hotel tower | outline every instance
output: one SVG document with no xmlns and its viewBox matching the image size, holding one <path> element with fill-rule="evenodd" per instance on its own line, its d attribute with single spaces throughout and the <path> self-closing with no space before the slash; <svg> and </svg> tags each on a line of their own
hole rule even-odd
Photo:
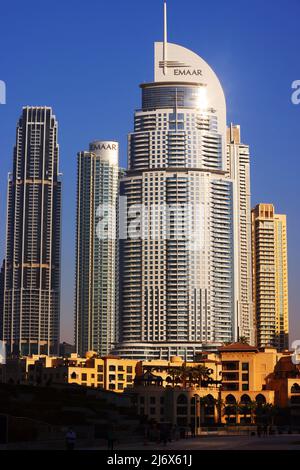
<svg viewBox="0 0 300 470">
<path fill-rule="evenodd" d="M 7 221 L 7 235 L 6 254 L 3 285 L 4 297 L 2 329 L 2 337 L 6 344 L 8 353 L 25 355 L 36 354 L 58 354 L 59 340 L 60 305 L 60 257 L 61 235 L 61 185 L 59 169 L 59 149 L 57 141 L 57 122 L 50 107 L 29 107 L 24 107 L 17 127 L 16 144 L 14 149 L 13 170 L 8 180 Z"/>
<path fill-rule="evenodd" d="M 116 353 L 122 356 L 142 359 L 160 358 L 167 359 L 175 355 L 191 360 L 198 351 L 213 350 L 222 343 L 237 340 L 242 334 L 242 322 L 246 330 L 242 335 L 250 336 L 249 319 L 240 320 L 241 289 L 238 270 L 240 234 L 237 228 L 239 197 L 236 172 L 238 163 L 227 148 L 226 103 L 222 87 L 216 75 L 207 63 L 193 52 L 181 46 L 166 42 L 166 9 L 165 5 L 165 40 L 155 44 L 154 82 L 141 84 L 142 102 L 134 117 L 134 132 L 129 135 L 128 170 L 121 184 L 121 194 L 127 198 L 127 233 L 121 241 L 121 337 Z M 248 200 L 243 209 L 250 211 L 246 222 L 250 228 L 251 215 Z M 251 287 L 249 295 L 245 296 L 245 303 L 251 301 Z M 251 246 L 251 231 L 247 235 Z"/>
<path fill-rule="evenodd" d="M 253 309 L 252 288 L 252 261 L 251 228 L 251 200 L 250 177 L 250 155 L 249 146 L 241 142 L 241 133 L 240 126 L 236 125 L 231 125 L 227 130 L 228 173 L 234 182 L 234 195 L 233 199 L 235 251 L 235 286 L 236 298 L 238 338 L 243 338 L 253 346 L 255 343 L 255 329 Z"/>
<path fill-rule="evenodd" d="M 109 354 L 117 338 L 118 324 L 118 232 L 117 217 L 120 171 L 118 164 L 118 157 L 119 147 L 117 142 L 109 141 L 95 141 L 90 144 L 89 151 L 78 152 L 77 189 L 77 230 L 76 253 L 76 283 L 75 306 L 75 341 L 77 354 L 83 355 L 90 350 L 95 351 L 102 356 Z"/>
<path fill-rule="evenodd" d="M 288 349 L 289 345 L 289 330 L 288 275 L 287 234 L 286 216 L 282 215 L 276 214 L 273 204 L 259 204 L 252 210 L 253 282 L 253 290 L 254 306 L 258 347 L 266 347 L 270 346 L 275 347 L 280 350 Z"/>
</svg>

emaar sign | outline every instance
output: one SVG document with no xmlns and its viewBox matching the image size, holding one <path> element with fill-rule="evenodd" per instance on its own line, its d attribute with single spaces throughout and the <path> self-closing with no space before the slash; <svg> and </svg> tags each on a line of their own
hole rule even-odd
<svg viewBox="0 0 300 470">
<path fill-rule="evenodd" d="M 6 85 L 4 81 L 0 80 L 0 105 L 2 104 L 6 104 Z"/>
</svg>

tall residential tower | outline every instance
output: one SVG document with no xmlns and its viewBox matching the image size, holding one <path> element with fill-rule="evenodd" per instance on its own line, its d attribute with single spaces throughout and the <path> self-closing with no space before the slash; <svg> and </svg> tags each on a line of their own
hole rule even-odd
<svg viewBox="0 0 300 470">
<path fill-rule="evenodd" d="M 9 176 L 8 185 L 7 218 L 7 238 L 4 280 L 4 297 L 2 335 L 9 353 L 26 355 L 31 354 L 58 354 L 59 340 L 60 305 L 60 257 L 61 235 L 61 184 L 59 170 L 59 150 L 57 140 L 57 122 L 50 107 L 24 107 L 17 128 L 16 145 L 14 150 L 13 171 Z"/>
<path fill-rule="evenodd" d="M 272 346 L 282 350 L 288 348 L 289 338 L 289 328 L 288 317 L 289 313 L 288 296 L 288 268 L 286 215 L 275 214 L 275 207 L 271 204 L 259 204 L 252 210 L 252 237 L 253 269 L 253 295 L 258 347 Z"/>
<path fill-rule="evenodd" d="M 253 346 L 255 343 L 255 334 L 253 310 L 252 289 L 252 267 L 251 244 L 251 201 L 250 178 L 250 159 L 249 146 L 242 143 L 241 138 L 240 126 L 235 125 L 231 125 L 227 130 L 228 172 L 229 177 L 234 181 L 234 226 L 235 248 L 235 298 L 236 298 L 238 338 L 243 338 Z"/>
<path fill-rule="evenodd" d="M 168 358 L 173 355 L 179 355 L 191 360 L 198 351 L 215 349 L 219 344 L 236 340 L 238 336 L 238 278 L 235 272 L 238 238 L 236 234 L 234 218 L 235 202 L 235 183 L 228 171 L 226 112 L 225 97 L 220 83 L 214 72 L 202 58 L 186 48 L 166 42 L 166 36 L 164 43 L 155 43 L 155 82 L 141 85 L 142 97 L 141 109 L 136 111 L 134 131 L 129 137 L 129 169 L 121 184 L 122 195 L 127 196 L 128 212 L 127 222 L 128 236 L 121 243 L 122 278 L 121 283 L 121 342 L 115 352 L 126 357 L 143 358 Z M 139 224 L 140 236 L 136 235 Z"/>
<path fill-rule="evenodd" d="M 75 337 L 76 351 L 83 356 L 88 350 L 93 350 L 102 355 L 108 355 L 117 339 L 118 323 L 118 235 L 117 215 L 120 171 L 118 164 L 118 143 L 111 141 L 94 141 L 90 145 L 89 151 L 78 152 L 77 191 L 77 231 L 76 254 L 76 287 L 75 310 Z"/>
</svg>

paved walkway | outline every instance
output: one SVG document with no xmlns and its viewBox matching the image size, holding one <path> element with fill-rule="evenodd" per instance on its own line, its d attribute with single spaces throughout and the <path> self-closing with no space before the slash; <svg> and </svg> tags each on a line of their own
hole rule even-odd
<svg viewBox="0 0 300 470">
<path fill-rule="evenodd" d="M 146 451 L 155 450 L 228 450 L 300 450 L 300 435 L 292 434 L 294 435 L 279 435 L 263 437 L 260 438 L 256 436 L 205 436 L 192 439 L 192 438 L 176 441 L 169 443 L 165 446 L 157 443 L 149 443 L 147 446 L 142 443 L 117 443 L 114 450 L 148 450 Z M 107 450 L 106 446 L 101 445 L 98 447 L 94 447 L 93 450 Z"/>
</svg>

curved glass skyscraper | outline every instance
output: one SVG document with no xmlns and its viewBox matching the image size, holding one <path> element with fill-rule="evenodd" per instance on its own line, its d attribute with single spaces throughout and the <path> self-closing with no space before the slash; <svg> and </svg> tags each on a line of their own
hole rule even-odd
<svg viewBox="0 0 300 470">
<path fill-rule="evenodd" d="M 226 106 L 224 94 L 220 83 L 214 72 L 204 60 L 189 50 L 175 44 L 155 43 L 155 82 L 141 85 L 142 95 L 142 108 L 135 113 L 135 131 L 129 135 L 129 169 L 121 184 L 122 193 L 127 199 L 127 237 L 121 241 L 121 341 L 116 352 L 122 356 L 141 358 L 168 358 L 172 355 L 180 355 L 191 360 L 198 351 L 213 349 L 221 343 L 238 339 L 237 299 L 239 282 L 234 273 L 236 262 L 234 210 L 235 185 L 228 172 L 228 164 L 226 134 Z M 136 228 L 139 224 L 139 234 Z"/>
</svg>

